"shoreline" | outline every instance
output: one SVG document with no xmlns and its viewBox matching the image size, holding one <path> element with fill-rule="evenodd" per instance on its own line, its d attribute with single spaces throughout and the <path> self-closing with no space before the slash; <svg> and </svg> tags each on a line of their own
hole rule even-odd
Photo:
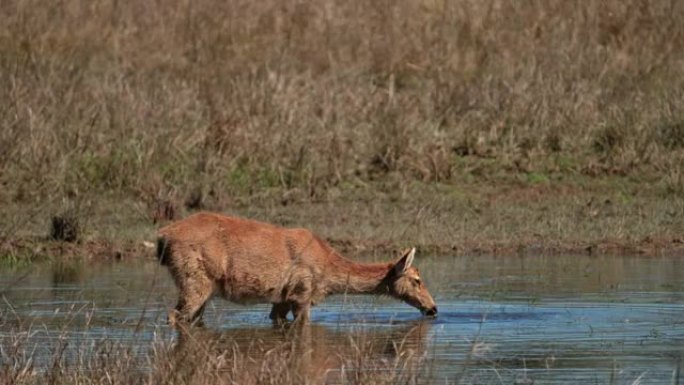
<svg viewBox="0 0 684 385">
<path fill-rule="evenodd" d="M 534 255 L 554 256 L 565 255 L 633 257 L 684 257 L 684 238 L 656 238 L 648 237 L 636 242 L 630 242 L 615 240 L 582 243 L 542 242 L 536 241 L 509 243 L 494 242 L 490 243 L 465 243 L 460 245 L 438 244 L 416 244 L 419 253 L 423 256 L 445 258 L 449 257 L 482 256 L 494 256 L 507 258 Z M 147 259 L 154 259 L 154 247 L 149 245 L 148 241 L 116 241 L 101 239 L 93 239 L 76 242 L 54 241 L 43 237 L 7 239 L 0 244 L 0 255 L 11 260 L 31 263 L 45 261 L 56 258 L 65 258 L 69 260 L 102 261 L 123 261 L 142 258 Z M 325 238 L 332 247 L 347 257 L 353 259 L 365 256 L 397 255 L 403 247 L 391 241 L 367 240 L 358 241 L 347 239 Z"/>
</svg>

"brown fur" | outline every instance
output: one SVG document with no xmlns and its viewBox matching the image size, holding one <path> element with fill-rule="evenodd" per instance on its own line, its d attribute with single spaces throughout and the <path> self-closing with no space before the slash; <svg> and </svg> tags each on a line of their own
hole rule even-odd
<svg viewBox="0 0 684 385">
<path fill-rule="evenodd" d="M 408 250 L 400 260 L 394 263 L 360 264 L 342 257 L 325 242 L 306 229 L 287 229 L 251 220 L 208 213 L 198 213 L 160 229 L 157 245 L 157 253 L 161 263 L 167 266 L 179 289 L 179 300 L 170 320 L 193 321 L 200 319 L 205 303 L 216 293 L 231 301 L 240 303 L 257 302 L 271 302 L 273 306 L 270 316 L 275 322 L 284 321 L 291 310 L 296 320 L 307 322 L 310 308 L 330 294 L 341 293 L 387 294 L 403 300 L 429 314 L 436 314 L 435 302 L 420 280 L 418 270 L 410 266 L 416 249 Z"/>
</svg>

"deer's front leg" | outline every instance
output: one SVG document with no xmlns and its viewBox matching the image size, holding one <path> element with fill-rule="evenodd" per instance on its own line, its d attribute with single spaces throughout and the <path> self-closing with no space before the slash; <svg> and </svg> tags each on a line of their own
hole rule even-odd
<svg viewBox="0 0 684 385">
<path fill-rule="evenodd" d="M 287 303 L 274 303 L 271 311 L 269 317 L 273 322 L 273 323 L 277 325 L 285 323 L 287 320 L 287 315 L 291 308 L 291 304 Z"/>
<path fill-rule="evenodd" d="M 309 301 L 304 303 L 295 303 L 293 307 L 293 313 L 295 318 L 295 322 L 301 324 L 305 324 L 309 322 L 310 318 L 310 311 L 311 305 Z"/>
</svg>

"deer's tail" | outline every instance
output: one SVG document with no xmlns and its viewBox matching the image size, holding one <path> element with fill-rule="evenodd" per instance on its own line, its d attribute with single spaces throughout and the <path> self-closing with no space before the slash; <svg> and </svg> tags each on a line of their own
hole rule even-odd
<svg viewBox="0 0 684 385">
<path fill-rule="evenodd" d="M 170 249 L 168 241 L 163 237 L 158 237 L 157 240 L 156 251 L 157 257 L 161 265 L 168 265 L 170 260 Z"/>
</svg>

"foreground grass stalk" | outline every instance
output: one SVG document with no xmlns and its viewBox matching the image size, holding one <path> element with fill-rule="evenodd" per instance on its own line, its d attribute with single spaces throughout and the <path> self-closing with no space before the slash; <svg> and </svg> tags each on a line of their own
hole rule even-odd
<svg viewBox="0 0 684 385">
<path fill-rule="evenodd" d="M 77 342 L 62 334 L 54 344 L 46 340 L 42 343 L 37 342 L 49 331 L 28 330 L 15 332 L 2 338 L 2 371 L 0 375 L 3 384 L 16 385 L 44 383 L 54 385 L 78 383 L 83 384 L 126 384 L 130 383 L 153 384 L 318 384 L 330 382 L 356 384 L 409 384 L 428 383 L 424 373 L 424 326 L 419 326 L 383 337 L 373 336 L 363 332 L 347 336 L 339 336 L 324 327 L 309 326 L 289 329 L 256 329 L 216 332 L 206 329 L 196 329 L 180 333 L 175 341 L 160 334 L 148 343 L 102 338 Z M 245 343 L 245 333 L 252 334 L 251 342 Z M 405 338 L 399 346 L 393 338 Z"/>
</svg>

